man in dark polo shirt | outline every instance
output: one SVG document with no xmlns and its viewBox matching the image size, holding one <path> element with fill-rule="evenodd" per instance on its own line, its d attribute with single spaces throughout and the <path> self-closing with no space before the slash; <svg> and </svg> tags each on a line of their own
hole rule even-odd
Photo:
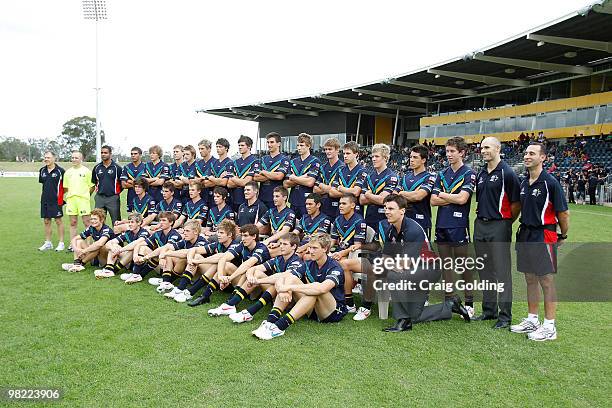
<svg viewBox="0 0 612 408">
<path fill-rule="evenodd" d="M 492 283 L 503 283 L 503 292 L 499 293 L 494 290 L 483 291 L 482 314 L 474 320 L 498 320 L 493 327 L 499 329 L 508 328 L 511 322 L 512 296 L 512 283 L 510 247 L 513 221 L 517 218 L 520 211 L 520 183 L 516 174 L 500 157 L 501 143 L 495 137 L 487 137 L 481 143 L 481 155 L 486 164 L 477 175 L 476 194 L 477 205 L 474 238 L 475 249 L 477 257 L 481 257 L 483 261 L 483 268 L 479 270 L 480 280 Z"/>
<path fill-rule="evenodd" d="M 238 227 L 249 224 L 255 224 L 268 212 L 268 207 L 258 199 L 259 189 L 258 182 L 250 181 L 243 187 L 245 202 L 240 205 L 237 215 L 237 223 Z"/>
<path fill-rule="evenodd" d="M 120 194 L 122 190 L 120 177 L 122 173 L 122 167 L 115 163 L 112 159 L 112 146 L 104 145 L 101 149 L 101 154 L 102 162 L 97 164 L 93 169 L 91 181 L 96 186 L 95 207 L 105 209 L 110 216 L 113 224 L 116 221 L 121 220 L 120 207 Z"/>
<path fill-rule="evenodd" d="M 524 156 L 524 163 L 530 175 L 521 184 L 520 190 L 521 212 L 520 224 L 516 242 L 518 272 L 524 272 L 527 285 L 528 316 L 519 323 L 510 327 L 511 332 L 527 334 L 529 340 L 540 341 L 555 340 L 557 336 L 555 323 L 556 311 L 556 291 L 553 277 L 557 268 L 556 250 L 558 245 L 566 240 L 569 227 L 569 210 L 560 184 L 554 177 L 542 169 L 542 164 L 546 158 L 546 147 L 540 143 L 533 143 L 527 147 Z M 545 316 L 544 323 L 540 323 L 538 315 L 540 290 L 543 290 Z M 556 233 L 558 224 L 561 233 Z"/>
<path fill-rule="evenodd" d="M 44 221 L 45 237 L 45 242 L 38 250 L 43 251 L 53 249 L 53 245 L 51 241 L 52 229 L 52 224 L 51 219 L 54 219 L 57 226 L 59 241 L 55 251 L 64 251 L 64 233 L 63 216 L 64 194 L 63 181 L 65 172 L 63 168 L 55 164 L 56 158 L 55 153 L 48 151 L 44 153 L 44 160 L 45 166 L 39 170 L 39 181 L 42 185 L 41 202 L 41 217 Z"/>
</svg>

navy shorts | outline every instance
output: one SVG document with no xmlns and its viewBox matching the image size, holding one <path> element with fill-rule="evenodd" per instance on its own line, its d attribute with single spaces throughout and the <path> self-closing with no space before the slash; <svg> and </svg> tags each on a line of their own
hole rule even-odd
<svg viewBox="0 0 612 408">
<path fill-rule="evenodd" d="M 322 323 L 336 323 L 342 320 L 347 313 L 348 313 L 347 309 L 345 305 L 340 306 L 336 305 L 336 309 L 328 316 L 322 320 L 318 317 L 314 308 L 312 312 L 309 316 L 309 319 Z"/>
<path fill-rule="evenodd" d="M 435 228 L 435 239 L 436 243 L 441 244 L 445 244 L 453 246 L 457 246 L 466 245 L 470 242 L 469 231 L 465 226 L 460 228 Z"/>
<path fill-rule="evenodd" d="M 521 225 L 518 230 L 516 236 L 517 268 L 519 272 L 534 274 L 538 276 L 542 276 L 557 272 L 557 235 L 556 231 L 539 227 L 529 227 Z"/>
<path fill-rule="evenodd" d="M 63 217 L 63 207 L 56 202 L 49 202 L 41 201 L 41 218 L 47 218 L 47 219 Z"/>
</svg>

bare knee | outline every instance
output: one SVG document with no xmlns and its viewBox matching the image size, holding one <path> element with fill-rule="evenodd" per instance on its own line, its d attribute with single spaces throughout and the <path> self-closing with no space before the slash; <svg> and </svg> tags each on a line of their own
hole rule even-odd
<svg viewBox="0 0 612 408">
<path fill-rule="evenodd" d="M 529 285 L 534 285 L 538 283 L 538 277 L 534 274 L 526 273 L 525 276 L 526 283 Z"/>
</svg>

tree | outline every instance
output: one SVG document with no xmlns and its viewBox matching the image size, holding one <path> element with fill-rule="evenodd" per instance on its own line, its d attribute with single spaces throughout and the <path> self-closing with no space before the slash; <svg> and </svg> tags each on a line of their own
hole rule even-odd
<svg viewBox="0 0 612 408">
<path fill-rule="evenodd" d="M 31 160 L 38 161 L 41 157 L 41 149 L 33 143 L 34 139 L 29 140 L 30 143 L 27 143 L 22 140 L 12 137 L 0 137 L 0 160 L 9 161 L 26 161 Z"/>
<path fill-rule="evenodd" d="M 63 124 L 63 129 L 59 139 L 59 143 L 62 147 L 63 155 L 75 150 L 82 152 L 86 161 L 95 160 L 96 148 L 96 125 L 95 118 L 87 116 L 82 116 L 73 118 Z M 102 145 L 105 141 L 104 132 L 101 132 Z"/>
</svg>

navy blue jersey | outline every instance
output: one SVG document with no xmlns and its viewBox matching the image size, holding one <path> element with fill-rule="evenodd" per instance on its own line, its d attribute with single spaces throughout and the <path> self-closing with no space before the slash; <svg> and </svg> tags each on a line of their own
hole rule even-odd
<svg viewBox="0 0 612 408">
<path fill-rule="evenodd" d="M 395 190 L 396 193 L 402 191 L 411 192 L 419 190 L 427 191 L 427 196 L 419 202 L 410 202 L 412 208 L 407 213 L 408 217 L 414 220 L 418 223 L 425 229 L 432 228 L 431 217 L 430 197 L 436 178 L 436 174 L 424 171 L 415 175 L 413 170 L 409 170 L 399 182 Z"/>
<path fill-rule="evenodd" d="M 169 175 L 170 179 L 175 180 L 177 180 L 181 175 L 181 168 L 180 168 L 183 163 L 184 162 L 182 162 L 178 164 L 176 162 L 172 162 L 174 163 L 169 164 Z M 195 160 L 194 163 L 195 165 Z"/>
<path fill-rule="evenodd" d="M 520 190 L 521 212 L 521 216 L 520 220 L 521 224 L 532 227 L 555 226 L 558 222 L 557 213 L 568 210 L 567 202 L 560 184 L 554 177 L 543 170 L 536 181 L 530 185 L 527 177 L 521 184 Z"/>
<path fill-rule="evenodd" d="M 145 177 L 152 178 L 159 177 L 165 181 L 169 179 L 170 177 L 168 164 L 167 164 L 160 160 L 160 161 L 156 164 L 151 161 L 145 164 Z M 149 186 L 148 192 L 157 203 L 163 199 L 161 192 L 162 186 Z"/>
<path fill-rule="evenodd" d="M 125 244 L 129 244 L 141 238 L 145 239 L 150 237 L 149 231 L 144 228 L 140 228 L 137 232 L 133 232 L 129 230 L 115 237 L 115 238 L 120 245 Z"/>
<path fill-rule="evenodd" d="M 178 199 L 173 197 L 169 204 L 165 199 L 156 204 L 154 211 L 154 213 L 158 214 L 162 212 L 171 212 L 175 214 L 178 218 L 182 213 L 183 203 Z"/>
<path fill-rule="evenodd" d="M 235 160 L 232 167 L 232 174 L 230 175 L 240 179 L 244 179 L 248 177 L 253 176 L 254 172 L 255 163 L 258 161 L 255 155 L 251 154 L 245 158 L 240 157 Z M 230 193 L 232 201 L 235 209 L 246 201 L 244 195 L 244 187 L 238 187 L 230 189 Z"/>
<path fill-rule="evenodd" d="M 222 160 L 217 159 L 210 167 L 209 175 L 216 178 L 220 178 L 225 171 L 226 175 L 223 177 L 226 179 L 230 178 L 233 174 L 233 162 L 228 156 Z M 213 196 L 214 187 L 208 189 L 208 202 L 209 208 L 215 206 Z M 231 206 L 231 196 L 226 198 L 226 203 Z"/>
<path fill-rule="evenodd" d="M 462 205 L 454 204 L 450 204 L 438 207 L 436 223 L 436 228 L 469 228 L 469 219 L 471 196 L 474 190 L 475 180 L 476 177 L 472 169 L 463 164 L 455 173 L 450 166 L 438 173 L 432 192 L 432 194 L 437 194 L 444 192 L 451 194 L 458 194 L 462 191 L 466 191 L 471 195 L 466 203 Z"/>
<path fill-rule="evenodd" d="M 208 242 L 203 236 L 199 235 L 198 235 L 195 241 L 193 242 L 183 239 L 177 242 L 173 242 L 171 243 L 175 251 L 177 250 L 190 249 L 194 247 L 202 247 L 208 243 Z"/>
<path fill-rule="evenodd" d="M 138 197 L 137 195 L 133 197 L 131 204 L 132 211 L 141 214 L 144 219 L 150 214 L 155 213 L 156 201 L 147 193 L 145 193 L 142 198 Z"/>
<path fill-rule="evenodd" d="M 488 172 L 486 164 L 482 168 L 477 177 L 476 192 L 477 207 L 476 211 L 477 217 L 491 220 L 512 219 L 511 207 L 511 203 L 520 201 L 520 182 L 514 171 L 502 160 L 493 171 Z"/>
<path fill-rule="evenodd" d="M 304 283 L 312 283 L 317 282 L 322 283 L 328 280 L 332 281 L 334 285 L 330 292 L 336 300 L 337 306 L 344 306 L 345 302 L 344 291 L 344 273 L 342 267 L 337 261 L 328 256 L 326 261 L 322 267 L 319 267 L 318 262 L 309 260 L 305 262 L 305 271 L 304 275 L 300 277 Z"/>
<path fill-rule="evenodd" d="M 195 202 L 191 199 L 185 202 L 182 209 L 182 213 L 186 218 L 188 220 L 194 219 L 199 221 L 203 226 L 205 225 L 208 213 L 208 209 L 207 202 L 201 198 Z"/>
<path fill-rule="evenodd" d="M 41 202 L 54 203 L 61 207 L 64 203 L 64 196 L 63 179 L 65 171 L 62 167 L 55 165 L 54 170 L 49 171 L 46 165 L 39 170 L 39 181 L 42 185 Z"/>
<path fill-rule="evenodd" d="M 107 168 L 103 163 L 99 163 L 93 168 L 91 181 L 96 187 L 98 194 L 109 197 L 120 194 L 122 190 L 120 179 L 122 172 L 122 167 L 118 165 L 112 160 L 110 164 Z"/>
<path fill-rule="evenodd" d="M 162 247 L 168 243 L 173 244 L 178 242 L 183 239 L 180 234 L 174 229 L 169 229 L 168 233 L 164 233 L 162 229 L 155 232 L 152 236 L 146 238 L 145 242 L 148 247 L 154 250 L 159 247 Z"/>
<path fill-rule="evenodd" d="M 331 186 L 336 186 L 340 170 L 342 167 L 346 167 L 342 161 L 338 160 L 332 166 L 328 160 L 323 164 L 320 169 L 317 181 L 323 184 Z M 333 219 L 338 215 L 339 198 L 332 198 L 325 194 L 321 204 L 321 210 L 324 214 Z"/>
<path fill-rule="evenodd" d="M 384 254 L 390 255 L 394 255 L 399 253 L 404 254 L 411 258 L 415 258 L 419 257 L 424 248 L 429 246 L 428 238 L 422 226 L 412 219 L 404 217 L 399 231 L 391 224 L 386 219 L 379 223 L 376 233 L 375 239 L 380 245 Z"/>
<path fill-rule="evenodd" d="M 280 153 L 273 157 L 266 155 L 254 164 L 254 173 L 257 173 L 262 170 L 273 172 L 280 172 L 287 176 L 290 164 L 286 156 Z M 259 199 L 266 203 L 271 203 L 273 200 L 273 190 L 278 186 L 283 186 L 283 179 L 277 181 L 269 180 L 260 183 Z"/>
<path fill-rule="evenodd" d="M 338 176 L 334 184 L 335 187 L 341 186 L 346 188 L 350 188 L 359 187 L 363 189 L 365 181 L 366 183 L 367 172 L 364 167 L 358 164 L 351 169 L 346 165 L 340 168 L 338 172 Z M 363 210 L 358 202 L 354 210 L 363 216 Z"/>
<path fill-rule="evenodd" d="M 294 229 L 301 233 L 304 233 L 304 238 L 303 243 L 307 242 L 310 236 L 316 233 L 324 233 L 329 234 L 331 229 L 331 221 L 324 213 L 319 213 L 316 217 L 312 218 L 309 214 L 304 215 L 297 223 Z"/>
<path fill-rule="evenodd" d="M 193 179 L 197 176 L 196 165 L 197 162 L 195 160 L 190 164 L 185 161 L 179 167 L 179 172 L 178 177 L 185 177 L 189 179 Z M 189 199 L 189 184 L 181 186 L 183 187 L 179 190 L 178 190 L 180 198 L 183 202 Z M 175 197 L 177 196 L 177 192 L 175 190 Z"/>
<path fill-rule="evenodd" d="M 270 224 L 271 234 L 272 235 L 283 228 L 283 227 L 288 226 L 290 232 L 295 226 L 296 220 L 294 211 L 287 207 L 283 208 L 279 213 L 278 208 L 274 207 L 269 209 L 259 221 L 264 226 Z"/>
<path fill-rule="evenodd" d="M 319 175 L 320 165 L 319 159 L 315 156 L 310 154 L 304 160 L 299 156 L 291 160 L 290 165 L 291 174 L 298 176 L 307 176 L 317 179 Z M 292 187 L 289 197 L 289 201 L 292 206 L 303 207 L 305 204 L 306 197 L 313 192 L 313 188 L 297 184 L 296 186 Z"/>
<path fill-rule="evenodd" d="M 120 177 L 120 180 L 125 181 L 133 181 L 137 179 L 142 177 L 145 171 L 145 164 L 141 161 L 138 166 L 135 166 L 132 161 L 123 167 Z M 136 194 L 133 187 L 127 188 L 127 201 L 129 210 L 132 210 L 131 205 L 132 201 Z"/>
<path fill-rule="evenodd" d="M 212 231 L 216 231 L 218 225 L 222 220 L 227 219 L 235 221 L 235 214 L 230 206 L 226 204 L 221 210 L 217 205 L 213 207 L 209 210 L 207 219 L 206 227 L 210 228 Z"/>
<path fill-rule="evenodd" d="M 339 215 L 334 221 L 331 228 L 331 238 L 337 241 L 337 247 L 341 249 L 346 249 L 355 243 L 361 242 L 361 243 L 365 242 L 366 238 L 367 225 L 363 217 L 359 213 L 354 213 L 348 220 L 343 215 Z"/>
<path fill-rule="evenodd" d="M 366 176 L 364 186 L 364 190 L 370 191 L 373 194 L 378 195 L 384 192 L 391 193 L 395 191 L 399 180 L 397 174 L 387 167 L 386 169 L 379 173 L 373 168 Z M 385 219 L 384 206 L 380 205 L 368 204 L 367 207 L 365 217 L 367 224 L 373 227 L 381 220 Z"/>
<path fill-rule="evenodd" d="M 257 199 L 251 206 L 246 202 L 240 205 L 237 216 L 237 222 L 238 226 L 242 226 L 248 224 L 256 224 L 268 211 L 268 207 L 264 203 Z"/>
<path fill-rule="evenodd" d="M 214 164 L 219 160 L 212 156 L 207 161 L 203 159 L 196 162 L 196 176 L 199 178 L 210 176 L 212 174 L 211 169 Z M 201 197 L 205 199 L 208 204 L 209 197 L 211 193 L 212 189 L 207 187 L 205 188 L 203 187 L 201 191 Z"/>
<path fill-rule="evenodd" d="M 305 265 L 303 261 L 294 253 L 287 259 L 281 255 L 262 263 L 265 268 L 265 273 L 269 276 L 278 273 L 289 272 L 301 278 L 305 273 Z"/>
<path fill-rule="evenodd" d="M 203 245 L 203 247 L 206 251 L 205 256 L 213 255 L 219 253 L 223 253 L 227 252 L 231 248 L 236 248 L 241 244 L 237 241 L 231 241 L 229 245 L 226 246 L 218 241 L 214 242 L 210 242 Z M 239 265 L 239 263 L 236 264 Z"/>
<path fill-rule="evenodd" d="M 81 233 L 80 236 L 84 240 L 91 236 L 94 242 L 98 240 L 103 237 L 107 237 L 109 241 L 115 237 L 112 229 L 108 225 L 103 224 L 98 230 L 92 226 L 90 226 Z"/>
<path fill-rule="evenodd" d="M 267 247 L 261 242 L 257 242 L 255 246 L 252 250 L 247 247 L 242 243 L 238 244 L 237 246 L 228 248 L 227 252 L 231 253 L 234 257 L 242 262 L 244 262 L 253 257 L 257 259 L 257 264 L 261 264 L 265 262 L 270 259 L 270 255 Z"/>
</svg>

